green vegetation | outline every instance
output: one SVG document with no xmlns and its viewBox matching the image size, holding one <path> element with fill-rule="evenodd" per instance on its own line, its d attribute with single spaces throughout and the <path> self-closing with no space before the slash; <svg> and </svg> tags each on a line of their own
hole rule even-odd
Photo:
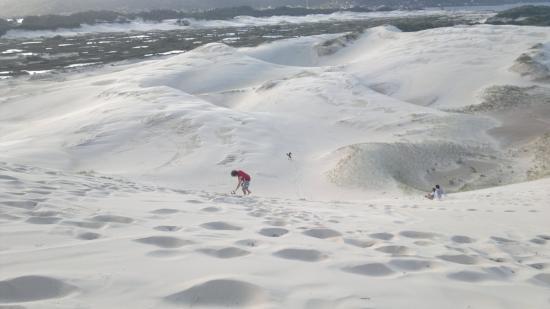
<svg viewBox="0 0 550 309">
<path fill-rule="evenodd" d="M 188 51 L 208 43 L 219 42 L 236 47 L 249 47 L 281 39 L 332 33 L 351 33 L 344 36 L 340 43 L 340 39 L 326 42 L 322 52 L 328 55 L 353 40 L 366 29 L 383 25 L 395 25 L 405 32 L 470 23 L 468 17 L 440 15 L 421 15 L 423 16 L 393 17 L 383 17 L 360 20 L 315 22 L 311 23 L 269 25 L 263 26 L 247 26 L 235 28 L 222 27 L 216 28 L 185 28 L 174 30 L 153 30 L 134 33 L 121 32 L 107 33 L 92 33 L 67 37 L 59 36 L 35 39 L 33 44 L 26 44 L 27 39 L 1 39 L 2 49 L 20 51 L 0 56 L 0 72 L 10 72 L 6 75 L 13 76 L 27 74 L 26 71 L 65 70 L 69 65 L 85 63 L 111 63 L 124 60 L 138 59 L 178 51 Z"/>
<path fill-rule="evenodd" d="M 526 6 L 523 6 L 504 11 L 491 18 L 488 19 L 486 23 L 488 24 L 503 25 L 501 24 L 522 25 L 545 26 L 550 26 L 550 6 L 537 6 L 530 5 Z"/>
<path fill-rule="evenodd" d="M 0 19 L 0 36 L 4 35 L 12 26 L 11 23 L 6 20 L 2 19 Z"/>
<path fill-rule="evenodd" d="M 20 29 L 27 30 L 45 30 L 63 28 L 75 28 L 79 27 L 83 24 L 94 24 L 111 22 L 109 23 L 117 22 L 121 23 L 128 22 L 128 19 L 123 15 L 115 12 L 107 11 L 90 11 L 88 12 L 84 12 L 67 15 L 54 15 L 32 16 L 25 17 L 21 24 L 17 27 Z"/>
<path fill-rule="evenodd" d="M 271 9 L 258 10 L 247 6 L 240 6 L 242 7 L 224 8 L 220 8 L 207 11 L 188 14 L 184 17 L 199 19 L 215 20 L 216 19 L 231 19 L 237 16 L 267 17 L 276 16 L 302 16 L 312 14 L 331 14 L 340 11 L 369 12 L 373 10 L 361 7 L 354 7 L 346 9 L 327 9 L 315 8 L 293 7 L 282 7 Z"/>
<path fill-rule="evenodd" d="M 246 6 L 239 7 L 221 8 L 206 11 L 194 12 L 184 12 L 172 10 L 154 10 L 136 13 L 120 13 L 112 11 L 91 11 L 76 13 L 68 15 L 52 15 L 30 16 L 24 17 L 21 24 L 12 24 L 5 21 L 0 21 L 0 35 L 11 29 L 34 30 L 54 30 L 62 28 L 77 28 L 84 24 L 92 25 L 100 23 L 125 23 L 135 20 L 141 20 L 157 22 L 170 19 L 177 19 L 179 24 L 188 26 L 189 22 L 185 19 L 220 20 L 224 20 L 231 19 L 238 16 L 266 17 L 287 15 L 288 16 L 302 16 L 310 14 L 330 14 L 339 11 L 368 12 L 372 10 L 364 8 L 356 7 L 345 9 L 314 9 L 299 7 L 283 7 L 261 10 Z"/>
</svg>

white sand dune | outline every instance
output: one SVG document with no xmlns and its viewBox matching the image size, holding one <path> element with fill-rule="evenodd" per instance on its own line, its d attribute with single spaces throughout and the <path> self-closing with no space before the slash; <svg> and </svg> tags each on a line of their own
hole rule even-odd
<svg viewBox="0 0 550 309">
<path fill-rule="evenodd" d="M 545 180 L 451 195 L 445 201 L 435 202 L 412 196 L 380 198 L 361 202 L 307 201 L 283 198 L 253 197 L 242 198 L 202 191 L 179 191 L 101 175 L 78 175 L 20 165 L 1 163 L 0 225 L 2 230 L 0 293 L 0 305 L 24 308 L 73 308 L 82 306 L 112 308 L 123 306 L 166 308 L 184 307 L 283 308 L 357 308 L 366 306 L 380 308 L 461 308 L 482 304 L 484 308 L 542 308 L 547 307 L 550 270 L 550 230 L 547 224 L 550 181 Z M 36 224 L 28 218 L 58 218 L 49 224 Z M 36 205 L 31 209 L 13 206 L 12 200 Z M 206 205 L 220 209 L 215 213 L 204 211 Z M 75 223 L 104 223 L 100 226 Z M 158 226 L 179 227 L 159 230 Z"/>
<path fill-rule="evenodd" d="M 542 162 L 548 147 L 544 147 L 547 121 L 525 110 L 520 122 L 512 118 L 519 112 L 510 105 L 505 109 L 508 113 L 472 109 L 488 100 L 487 89 L 497 89 L 490 95 L 503 102 L 509 94 L 508 87 L 538 87 L 534 101 L 550 93 L 545 85 L 524 77 L 511 69 L 519 56 L 535 45 L 548 39 L 548 29 L 535 27 L 485 26 L 443 28 L 404 34 L 389 26 L 370 29 L 362 35 L 331 35 L 285 40 L 241 51 L 221 44 L 211 44 L 181 55 L 143 62 L 138 65 L 121 65 L 92 72 L 65 76 L 62 81 L 8 81 L 10 87 L 2 87 L 0 156 L 17 162 L 77 171 L 94 171 L 144 177 L 157 182 L 180 186 L 183 182 L 191 189 L 227 190 L 227 170 L 238 167 L 245 168 L 255 175 L 257 190 L 273 195 L 318 198 L 364 196 L 364 191 L 427 190 L 435 183 L 442 183 L 451 191 L 506 184 L 548 175 Z M 538 115 L 548 115 L 548 104 L 539 104 Z M 289 162 L 283 154 L 293 151 L 297 160 Z M 508 142 L 519 131 L 523 138 Z M 521 123 L 530 123 L 532 127 L 518 128 Z M 476 111 L 472 113 L 455 112 L 464 109 Z M 531 143 L 539 143 L 537 147 L 526 147 Z M 193 175 L 189 182 L 184 175 Z"/>
<path fill-rule="evenodd" d="M 544 308 L 550 306 L 550 238 L 549 217 L 550 97 L 547 81 L 517 70 L 524 53 L 544 64 L 550 33 L 549 28 L 498 26 L 452 27 L 405 34 L 389 26 L 370 29 L 363 34 L 326 35 L 286 40 L 254 48 L 236 49 L 213 43 L 184 54 L 66 74 L 0 81 L 0 308 L 175 308 L 179 307 L 326 308 Z M 234 181 L 228 171 L 239 168 L 252 174 L 252 198 L 230 195 Z M 437 182 L 452 193 L 440 201 L 428 201 L 421 196 Z M 295 153 L 293 161 L 285 158 L 288 151 Z"/>
</svg>

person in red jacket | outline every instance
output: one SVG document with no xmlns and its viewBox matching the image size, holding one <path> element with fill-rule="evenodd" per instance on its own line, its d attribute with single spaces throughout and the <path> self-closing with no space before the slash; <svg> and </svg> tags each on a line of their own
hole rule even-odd
<svg viewBox="0 0 550 309">
<path fill-rule="evenodd" d="M 238 184 L 236 188 L 231 194 L 235 194 L 236 190 L 240 187 L 242 188 L 243 192 L 244 195 L 248 195 L 252 193 L 249 189 L 251 178 L 248 174 L 243 171 L 239 170 L 234 170 L 232 171 L 231 172 L 231 176 L 234 177 L 238 177 Z"/>
</svg>

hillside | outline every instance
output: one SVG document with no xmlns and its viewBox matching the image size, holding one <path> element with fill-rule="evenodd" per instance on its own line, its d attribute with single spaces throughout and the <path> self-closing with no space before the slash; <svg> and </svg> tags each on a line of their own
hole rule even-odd
<svg viewBox="0 0 550 309">
<path fill-rule="evenodd" d="M 500 12 L 495 16 L 488 19 L 486 23 L 493 24 L 507 24 L 520 25 L 543 26 L 550 26 L 550 6 L 523 6 Z"/>
<path fill-rule="evenodd" d="M 495 5 L 512 4 L 525 2 L 529 3 L 546 2 L 542 0 L 477 0 L 473 1 L 447 0 L 355 0 L 268 0 L 226 0 L 222 1 L 216 0 L 161 0 L 152 2 L 143 0 L 30 0 L 23 1 L 14 0 L 0 0 L 0 17 L 8 17 L 32 15 L 57 14 L 67 14 L 92 10 L 109 10 L 121 12 L 136 12 L 148 10 L 157 10 L 161 9 L 190 11 L 226 7 L 251 6 L 257 8 L 288 6 L 304 6 L 308 3 L 310 7 L 347 7 L 351 5 L 372 7 L 407 8 L 438 7 L 471 5 Z"/>
<path fill-rule="evenodd" d="M 3 134 L 0 138 L 1 157 L 12 158 L 22 163 L 80 171 L 86 170 L 144 177 L 168 183 L 181 183 L 188 174 L 197 175 L 187 184 L 196 188 L 223 189 L 227 170 L 244 166 L 257 175 L 259 189 L 270 194 L 315 196 L 321 187 L 324 196 L 403 190 L 427 190 L 437 181 L 452 191 L 492 186 L 526 180 L 533 169 L 546 173 L 530 145 L 548 133 L 544 118 L 548 113 L 548 105 L 531 97 L 549 98 L 548 89 L 541 85 L 533 93 L 534 82 L 511 70 L 520 56 L 549 35 L 541 29 L 526 29 L 538 35 L 525 35 L 525 29 L 482 25 L 473 27 L 460 26 L 405 33 L 391 27 L 372 28 L 360 36 L 325 35 L 285 40 L 246 49 L 235 49 L 222 44 L 209 44 L 178 56 L 151 60 L 135 65 L 120 65 L 88 73 L 65 76 L 61 81 L 14 80 L 2 90 L 3 103 L 0 107 Z M 506 98 L 518 92 L 529 109 L 518 109 L 522 101 L 504 106 Z M 297 167 L 289 166 L 283 154 L 290 150 L 298 156 Z M 508 135 L 522 120 L 532 124 L 520 134 Z M 471 108 L 480 104 L 502 104 L 502 108 Z M 289 175 L 299 183 L 285 181 Z M 533 109 L 543 118 L 533 118 Z M 510 86 L 520 90 L 510 93 Z M 514 39 L 502 40 L 503 35 Z M 40 93 L 40 101 L 33 95 Z"/>
<path fill-rule="evenodd" d="M 476 24 L 404 32 L 388 24 L 363 31 L 301 36 L 245 47 L 234 47 L 216 41 L 188 51 L 76 68 L 67 72 L 44 72 L 0 79 L 0 307 L 19 309 L 82 308 L 393 308 L 460 309 L 547 308 L 550 283 L 550 159 L 550 27 Z M 241 195 L 230 172 L 239 169 L 251 174 L 250 197 Z M 441 199 L 428 200 L 424 195 L 438 183 L 446 192 Z M 30 46 L 41 42 L 22 41 Z"/>
</svg>

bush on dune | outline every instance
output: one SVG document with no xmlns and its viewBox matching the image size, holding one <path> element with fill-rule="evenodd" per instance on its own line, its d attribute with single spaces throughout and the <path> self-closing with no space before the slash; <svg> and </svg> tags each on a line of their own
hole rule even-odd
<svg viewBox="0 0 550 309">
<path fill-rule="evenodd" d="M 486 23 L 498 25 L 503 24 L 522 25 L 545 26 L 550 26 L 550 6 L 539 6 L 529 5 L 510 9 L 499 13 L 493 17 L 489 18 Z"/>
<path fill-rule="evenodd" d="M 63 28 L 75 28 L 79 27 L 83 24 L 92 24 L 112 22 L 117 22 L 121 23 L 129 21 L 124 15 L 115 12 L 107 11 L 89 11 L 67 15 L 54 15 L 32 16 L 28 16 L 24 18 L 21 24 L 18 28 L 25 30 L 47 30 Z"/>
<path fill-rule="evenodd" d="M 3 19 L 0 18 L 0 36 L 4 35 L 9 29 L 10 31 L 11 25 L 7 20 Z"/>
<path fill-rule="evenodd" d="M 25 16 L 21 24 L 11 24 L 6 21 L 0 21 L 0 34 L 4 34 L 8 30 L 12 29 L 33 30 L 53 30 L 63 28 L 77 28 L 84 24 L 92 25 L 100 23 L 126 23 L 132 20 L 141 20 L 159 22 L 171 19 L 177 19 L 178 23 L 184 26 L 190 24 L 184 19 L 189 18 L 207 20 L 226 20 L 241 16 L 263 17 L 282 16 L 304 16 L 310 14 L 330 14 L 343 10 L 341 9 L 315 9 L 299 7 L 281 7 L 270 9 L 257 9 L 247 6 L 238 6 L 240 7 L 219 8 L 205 11 L 191 12 L 185 12 L 174 10 L 163 9 L 146 11 L 135 13 L 120 13 L 112 11 L 88 11 L 66 15 L 55 15 Z M 367 12 L 371 10 L 366 8 L 356 7 L 345 9 L 345 11 L 362 12 Z"/>
</svg>

